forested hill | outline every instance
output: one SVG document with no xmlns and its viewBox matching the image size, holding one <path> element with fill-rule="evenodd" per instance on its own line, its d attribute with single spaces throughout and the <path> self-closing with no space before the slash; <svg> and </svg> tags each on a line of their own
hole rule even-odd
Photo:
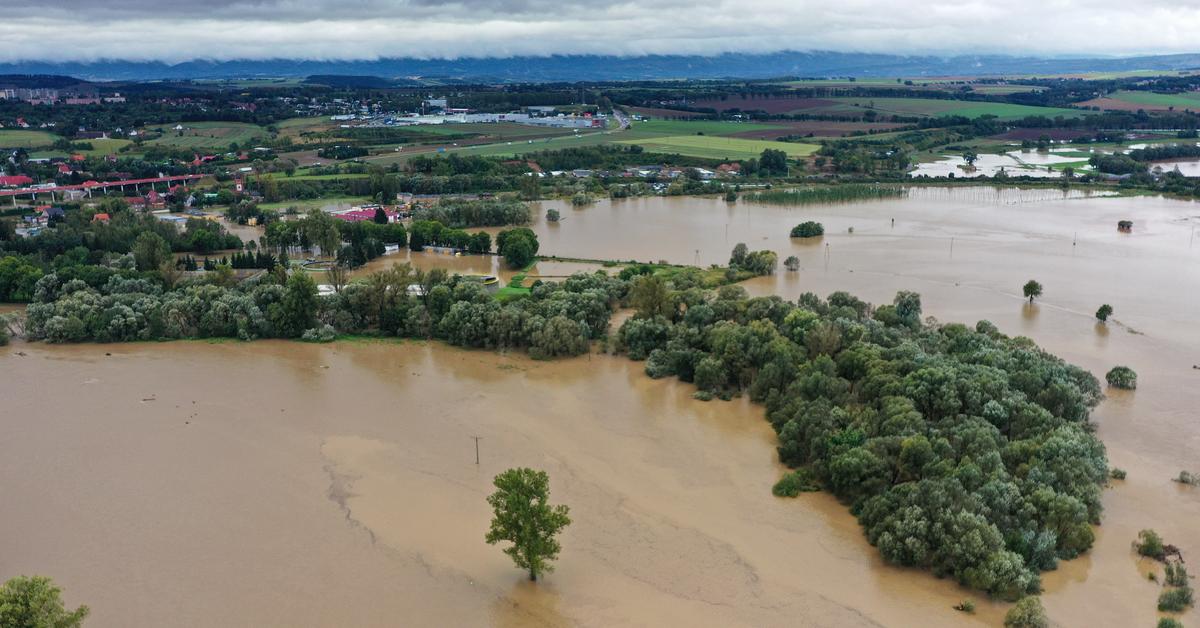
<svg viewBox="0 0 1200 628">
<path fill-rule="evenodd" d="M 98 80 L 129 80 L 266 77 L 304 77 L 312 75 L 352 75 L 390 78 L 421 77 L 455 80 L 530 81 L 621 80 L 683 78 L 744 78 L 853 76 L 872 77 L 1013 74 L 1045 74 L 1147 70 L 1178 70 L 1200 68 L 1200 54 L 1187 54 L 1118 58 L 1052 58 L 966 55 L 947 57 L 827 52 L 788 52 L 764 54 L 731 53 L 711 56 L 661 55 L 626 57 L 591 55 L 495 58 L 421 59 L 394 58 L 365 61 L 331 61 L 284 59 L 219 61 L 195 60 L 176 64 L 117 60 L 59 63 L 27 61 L 0 64 L 0 74 L 58 74 Z"/>
</svg>

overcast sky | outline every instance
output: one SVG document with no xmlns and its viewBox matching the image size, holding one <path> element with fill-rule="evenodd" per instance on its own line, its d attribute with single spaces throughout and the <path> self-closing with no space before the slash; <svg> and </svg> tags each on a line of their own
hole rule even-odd
<svg viewBox="0 0 1200 628">
<path fill-rule="evenodd" d="M 94 2 L 51 0 L 6 0 L 0 27 L 0 61 L 29 60 L 82 61 L 100 59 L 152 60 L 297 58 L 314 59 L 371 59 L 381 57 L 441 58 L 582 53 L 632 55 L 651 53 L 705 54 L 791 50 L 832 50 L 914 54 L 1005 53 L 1023 55 L 1116 55 L 1200 52 L 1200 0 L 641 0 L 634 2 L 523 0 L 464 0 L 448 3 L 431 0 L 101 0 Z"/>
</svg>

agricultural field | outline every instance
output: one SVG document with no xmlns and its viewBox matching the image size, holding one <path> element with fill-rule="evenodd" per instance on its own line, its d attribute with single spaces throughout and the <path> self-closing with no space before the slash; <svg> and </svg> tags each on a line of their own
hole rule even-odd
<svg viewBox="0 0 1200 628">
<path fill-rule="evenodd" d="M 424 134 L 453 136 L 467 134 L 487 138 L 493 138 L 501 140 L 564 135 L 572 134 L 574 130 L 540 127 L 506 122 L 492 123 L 450 124 L 434 125 L 423 125 L 412 128 Z M 580 129 L 581 133 L 589 131 Z"/>
<path fill-rule="evenodd" d="M 334 180 L 363 179 L 367 178 L 371 175 L 364 173 L 347 173 L 345 174 L 309 175 L 299 174 L 289 177 L 284 177 L 279 180 L 294 181 L 321 181 Z"/>
<path fill-rule="evenodd" d="M 1098 107 L 1105 110 L 1132 111 L 1143 110 L 1152 110 L 1165 111 L 1173 109 L 1178 110 L 1200 110 L 1200 93 L 1194 92 L 1175 94 L 1165 94 L 1146 91 L 1118 91 L 1108 96 L 1077 103 L 1083 107 Z"/>
<path fill-rule="evenodd" d="M 147 144 L 156 144 L 200 150 L 219 150 L 227 148 L 232 142 L 244 146 L 253 143 L 254 139 L 266 137 L 269 133 L 260 126 L 239 122 L 203 121 L 178 123 L 185 128 L 181 131 L 173 130 L 176 124 L 169 123 L 147 127 L 151 131 L 162 130 L 163 135 L 147 142 Z"/>
<path fill-rule="evenodd" d="M 640 107 L 625 107 L 630 114 L 636 114 L 651 118 L 690 118 L 701 117 L 705 115 L 693 112 L 662 108 Z"/>
<path fill-rule="evenodd" d="M 759 110 L 772 114 L 801 114 L 861 116 L 870 108 L 881 114 L 909 116 L 926 116 L 959 115 L 969 117 L 992 115 L 1002 118 L 1017 118 L 1032 115 L 1076 117 L 1083 114 L 1080 110 L 999 103 L 942 99 L 904 98 L 837 97 L 827 98 L 808 98 L 784 96 L 769 96 L 765 97 L 736 98 L 695 101 L 694 106 L 724 110 L 740 109 L 744 111 Z"/>
<path fill-rule="evenodd" d="M 880 113 L 907 116 L 931 116 L 954 115 L 972 118 L 988 115 L 1011 119 L 1034 115 L 1053 117 L 1057 116 L 1076 117 L 1083 115 L 1082 111 L 1072 109 L 1030 106 L 1002 103 L 932 99 L 875 98 L 839 98 L 834 100 L 842 111 L 864 112 L 870 108 Z"/>
<path fill-rule="evenodd" d="M 712 120 L 648 120 L 650 121 L 633 122 L 629 130 L 629 134 L 641 138 L 662 136 L 695 135 L 731 136 L 751 132 L 774 131 L 787 131 L 787 127 L 781 124 L 769 123 L 758 123 Z"/>
<path fill-rule="evenodd" d="M 787 136 L 792 131 L 785 125 L 748 123 L 732 121 L 649 120 L 635 123 L 627 130 L 561 132 L 547 137 L 545 133 L 558 131 L 512 124 L 498 125 L 445 125 L 455 127 L 486 128 L 496 134 L 451 142 L 441 146 L 433 145 L 405 147 L 403 151 L 384 152 L 364 159 L 372 163 L 387 164 L 406 161 L 410 156 L 440 151 L 466 155 L 512 157 L 539 151 L 617 143 L 642 145 L 648 150 L 715 159 L 757 157 L 764 148 L 778 148 L 800 157 L 816 150 L 805 145 L 733 137 L 745 133 L 776 133 Z M 722 150 L 713 150 L 717 145 L 723 146 Z"/>
<path fill-rule="evenodd" d="M 770 125 L 777 128 L 769 130 L 750 130 L 729 134 L 729 136 L 753 139 L 765 139 L 772 140 L 787 136 L 806 136 L 810 135 L 816 138 L 835 138 L 858 134 L 870 134 L 874 137 L 878 137 L 881 133 L 903 128 L 910 125 L 894 123 L 855 122 L 851 121 L 840 122 L 833 121 L 773 121 Z"/>
<path fill-rule="evenodd" d="M 24 129 L 0 129 L 0 148 L 28 148 L 44 146 L 48 146 L 60 139 L 57 135 L 44 131 Z"/>
<path fill-rule="evenodd" d="M 103 156 L 112 154 L 116 154 L 123 148 L 132 144 L 130 140 L 119 138 L 102 138 L 104 139 L 81 140 L 77 143 L 92 144 L 92 150 L 76 151 L 87 156 Z"/>
<path fill-rule="evenodd" d="M 815 152 L 819 147 L 814 144 L 807 144 L 706 135 L 682 135 L 640 139 L 619 140 L 619 143 L 641 145 L 646 151 L 722 160 L 748 159 L 757 157 L 766 149 L 783 150 L 790 158 L 805 157 Z"/>
<path fill-rule="evenodd" d="M 1040 90 L 1044 88 L 1029 85 L 1011 84 L 977 83 L 967 79 L 959 78 L 932 79 L 922 78 L 904 79 L 870 78 L 860 78 L 853 81 L 846 79 L 813 79 L 784 82 L 787 86 L 810 89 L 815 88 L 845 89 L 864 88 L 886 88 L 890 87 L 917 90 L 952 92 L 960 91 L 965 87 L 969 86 L 972 92 L 993 95 L 1005 95 Z M 905 84 L 906 79 L 913 84 Z"/>
</svg>

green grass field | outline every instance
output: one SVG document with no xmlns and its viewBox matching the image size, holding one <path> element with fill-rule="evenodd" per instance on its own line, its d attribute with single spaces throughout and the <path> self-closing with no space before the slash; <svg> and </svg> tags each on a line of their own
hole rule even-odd
<svg viewBox="0 0 1200 628">
<path fill-rule="evenodd" d="M 173 130 L 176 124 L 170 123 L 146 127 L 150 130 L 163 129 L 163 136 L 147 142 L 147 144 L 157 144 L 201 150 L 214 150 L 223 149 L 235 142 L 244 147 L 252 144 L 254 140 L 268 135 L 265 129 L 256 125 L 234 122 L 208 121 L 179 123 L 185 128 L 182 132 Z"/>
<path fill-rule="evenodd" d="M 1200 109 L 1200 93 L 1163 94 L 1145 91 L 1118 91 L 1108 97 L 1112 99 L 1137 104 L 1164 108 L 1171 107 L 1178 109 Z"/>
<path fill-rule="evenodd" d="M 117 154 L 120 149 L 133 143 L 130 140 L 118 138 L 107 138 L 105 139 L 82 140 L 79 142 L 93 145 L 93 150 L 80 151 L 85 155 L 90 156 L 103 156 L 113 154 Z"/>
<path fill-rule="evenodd" d="M 746 159 L 758 157 L 765 149 L 783 150 L 790 157 L 804 157 L 812 154 L 819 148 L 818 145 L 702 135 L 685 135 L 681 136 L 668 136 L 645 139 L 636 139 L 618 140 L 623 144 L 636 144 L 651 152 L 675 154 L 712 159 Z"/>
<path fill-rule="evenodd" d="M 362 179 L 367 178 L 371 175 L 364 173 L 358 174 L 341 174 L 319 175 L 297 175 L 290 177 L 280 177 L 279 181 L 318 181 L 331 180 Z"/>
<path fill-rule="evenodd" d="M 711 136 L 731 135 L 736 133 L 784 129 L 788 127 L 777 125 L 728 121 L 700 120 L 693 121 L 685 120 L 648 120 L 650 121 L 634 122 L 627 132 L 630 137 L 644 138 L 701 134 Z"/>
<path fill-rule="evenodd" d="M 44 131 L 24 129 L 0 129 L 0 148 L 27 148 L 45 146 L 49 146 L 59 139 L 59 136 Z"/>
</svg>

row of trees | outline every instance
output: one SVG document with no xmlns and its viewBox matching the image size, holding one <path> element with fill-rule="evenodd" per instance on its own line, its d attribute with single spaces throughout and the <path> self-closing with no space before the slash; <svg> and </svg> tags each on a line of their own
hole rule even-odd
<svg viewBox="0 0 1200 628">
<path fill-rule="evenodd" d="M 229 337 L 247 340 L 259 338 L 295 338 L 328 327 L 332 333 L 369 334 L 440 339 L 461 346 L 495 348 L 527 348 L 532 356 L 543 358 L 586 353 L 591 341 L 607 334 L 611 310 L 626 297 L 628 283 L 601 275 L 578 275 L 560 283 L 536 283 L 529 298 L 502 303 L 493 298 L 480 283 L 437 271 L 424 272 L 403 264 L 350 283 L 333 295 L 319 298 L 314 280 L 304 271 L 287 275 L 282 268 L 231 287 L 209 277 L 186 279 L 170 291 L 151 279 L 114 275 L 98 289 L 79 279 L 64 280 L 52 272 L 39 280 L 27 310 L 26 333 L 32 339 L 53 342 L 115 342 L 164 339 Z"/>
<path fill-rule="evenodd" d="M 443 200 L 435 204 L 419 207 L 414 214 L 414 218 L 420 220 L 434 220 L 453 228 L 493 226 L 524 225 L 528 224 L 532 218 L 529 206 L 519 200 Z"/>
</svg>

